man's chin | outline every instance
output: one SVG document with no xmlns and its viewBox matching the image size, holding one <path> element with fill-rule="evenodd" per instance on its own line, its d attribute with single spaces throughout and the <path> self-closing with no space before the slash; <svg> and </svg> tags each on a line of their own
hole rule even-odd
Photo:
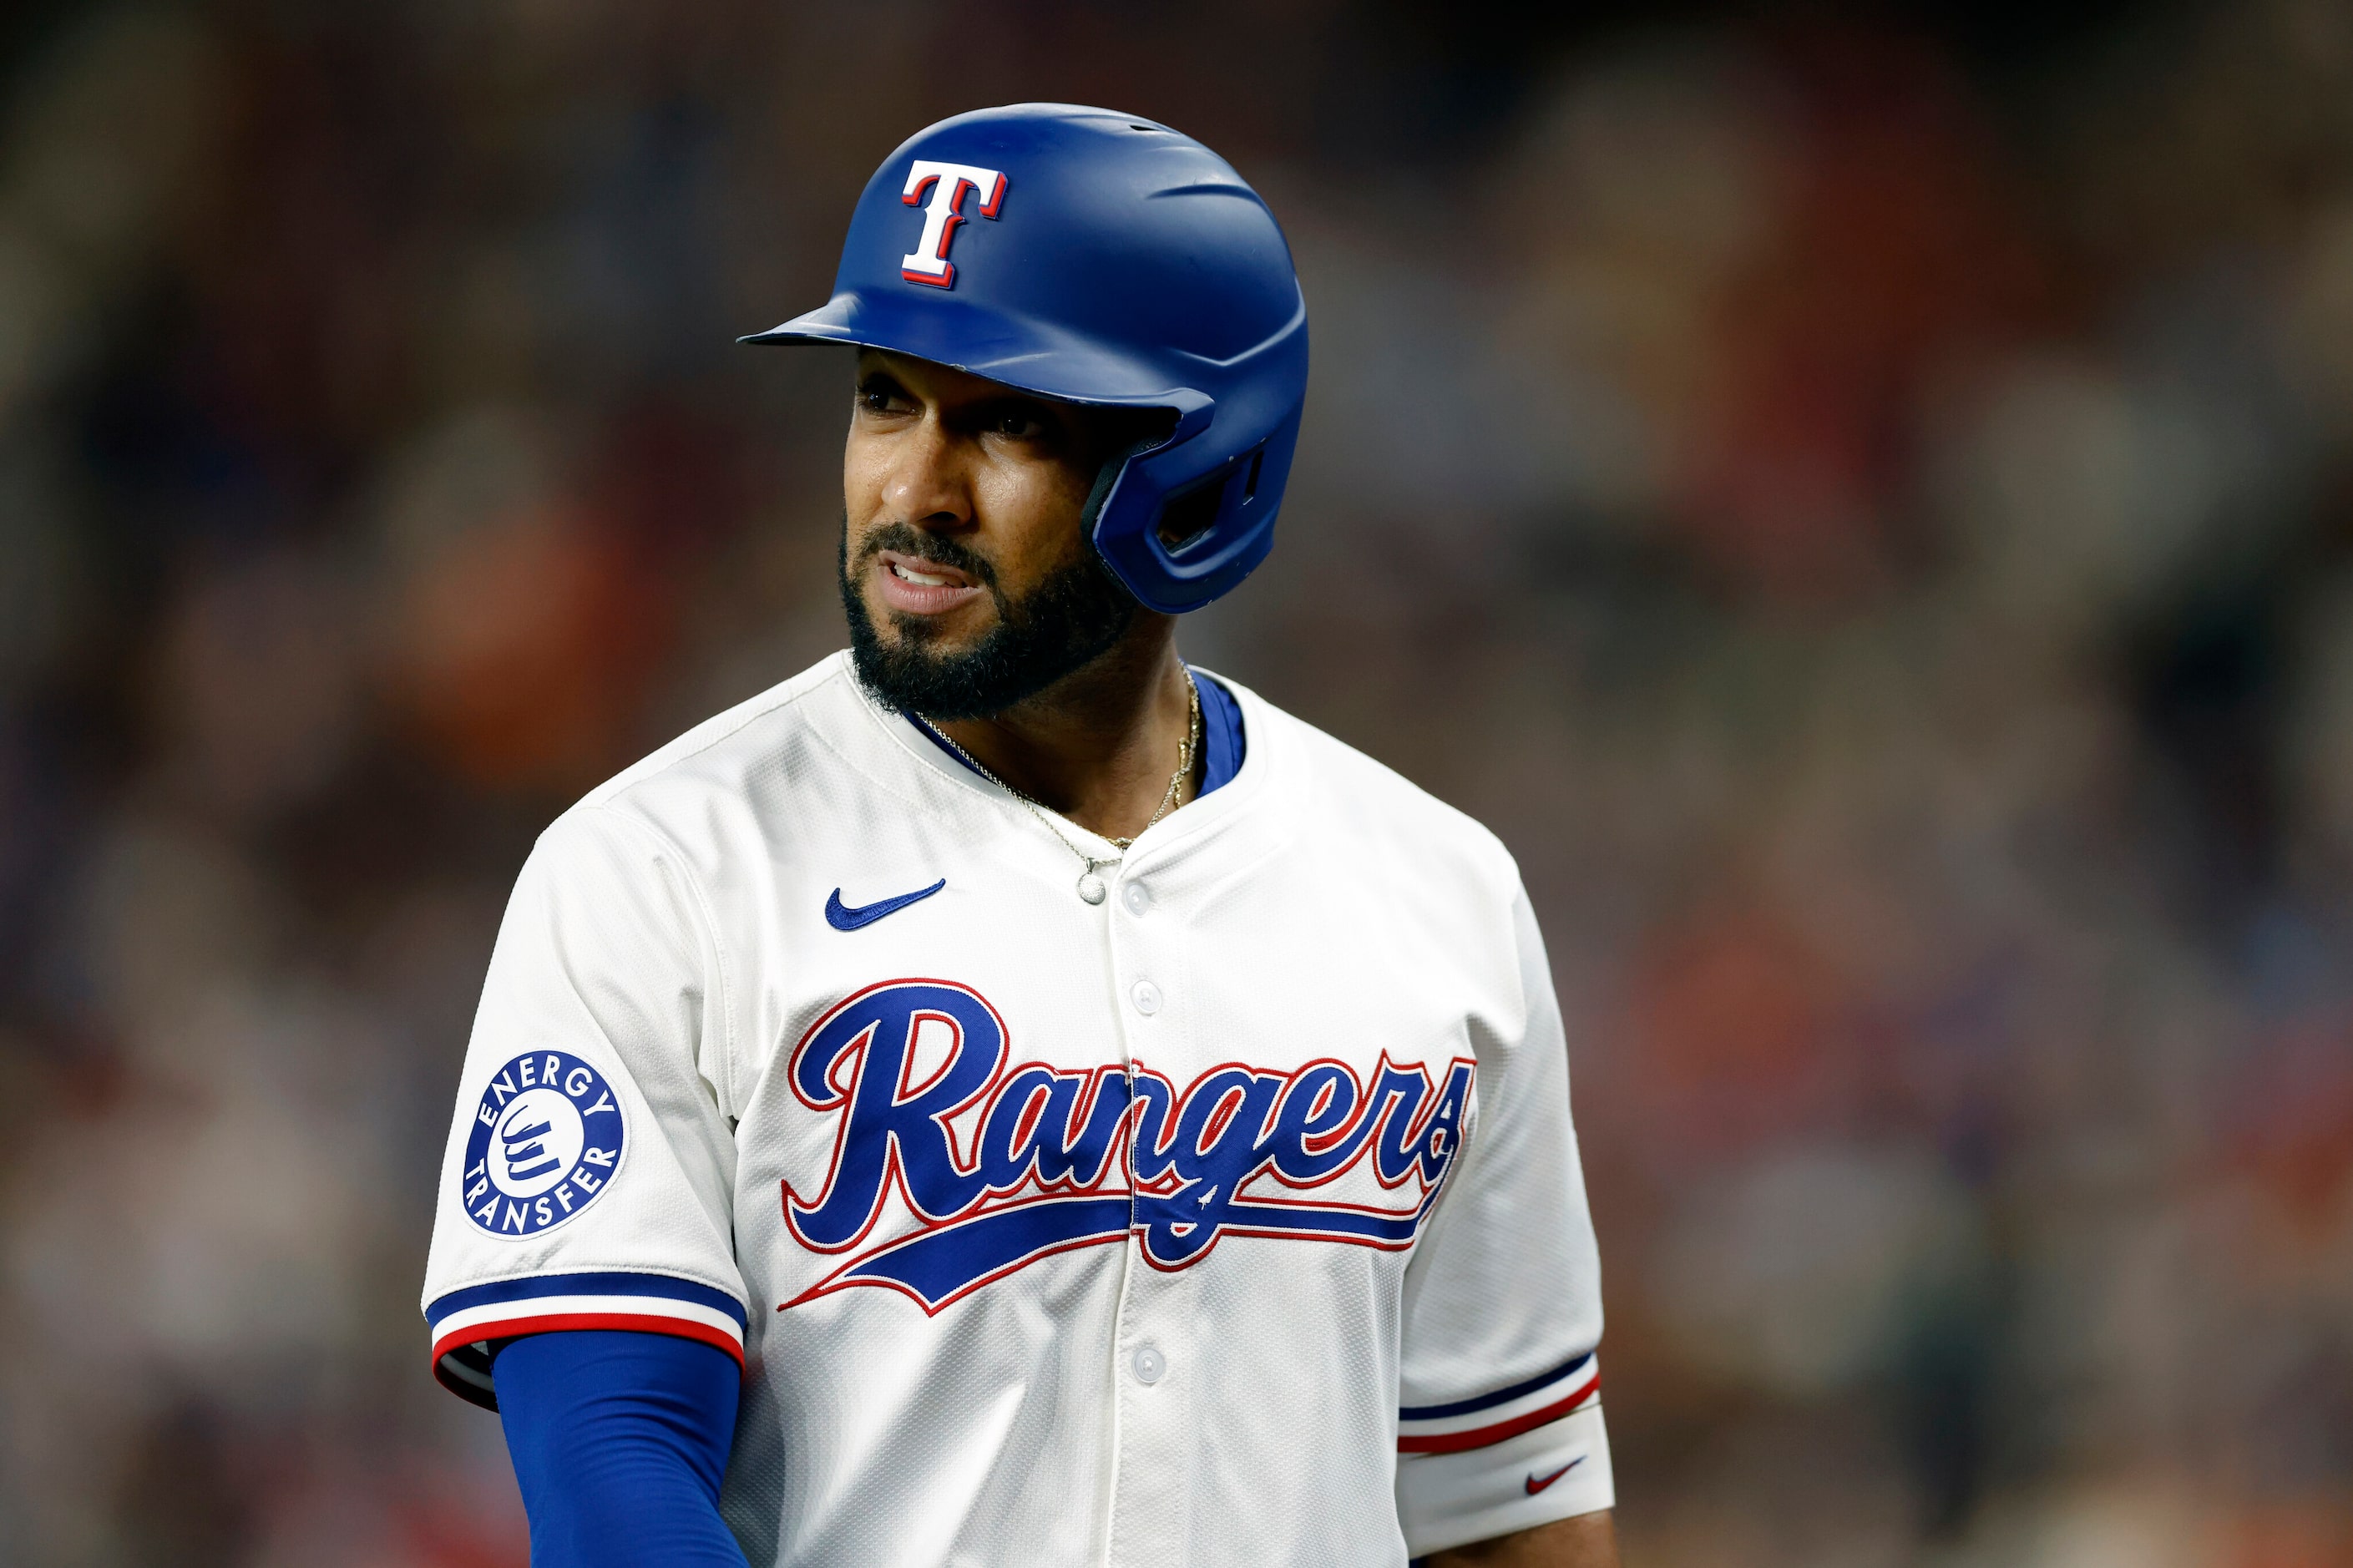
<svg viewBox="0 0 2353 1568">
<path fill-rule="evenodd" d="M 851 647 L 854 668 L 861 685 L 884 706 L 895 710 L 946 721 L 983 716 L 1010 705 L 1005 684 L 983 656 L 943 650 L 895 639 L 860 637 L 853 633 Z"/>
<path fill-rule="evenodd" d="M 869 621 L 874 629 L 878 645 L 891 650 L 922 650 L 935 657 L 951 658 L 980 646 L 995 625 L 993 616 L 988 626 L 977 626 L 957 624 L 971 618 L 916 614 L 886 607 L 871 607 Z"/>
<path fill-rule="evenodd" d="M 1136 604 L 1092 557 L 1059 571 L 1012 610 L 972 616 L 980 625 L 967 626 L 965 609 L 935 617 L 877 605 L 870 586 L 844 574 L 842 596 L 849 622 L 854 666 L 860 681 L 878 700 L 895 710 L 948 721 L 1002 712 L 1091 662 L 1116 643 L 1133 619 Z"/>
</svg>

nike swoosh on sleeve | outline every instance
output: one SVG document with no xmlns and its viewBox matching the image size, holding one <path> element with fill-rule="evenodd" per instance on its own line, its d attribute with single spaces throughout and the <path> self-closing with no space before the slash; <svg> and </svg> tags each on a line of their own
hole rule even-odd
<svg viewBox="0 0 2353 1568">
<path fill-rule="evenodd" d="M 1525 1489 L 1527 1495 L 1533 1496 L 1541 1493 L 1582 1462 L 1586 1457 L 1581 1455 L 1558 1469 L 1540 1479 L 1531 1472 L 1525 1480 Z"/>
</svg>

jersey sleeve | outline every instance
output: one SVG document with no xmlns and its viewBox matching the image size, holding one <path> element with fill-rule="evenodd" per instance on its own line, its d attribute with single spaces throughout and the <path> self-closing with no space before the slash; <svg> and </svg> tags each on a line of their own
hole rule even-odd
<svg viewBox="0 0 2353 1568">
<path fill-rule="evenodd" d="M 463 1398 L 496 1409 L 488 1348 L 494 1341 L 559 1329 L 627 1329 L 699 1339 L 742 1361 L 746 1295 L 733 1255 L 732 1034 L 723 953 L 691 870 L 653 829 L 607 807 L 576 807 L 543 835 L 519 878 L 496 942 L 464 1067 L 442 1170 L 424 1295 L 436 1376 Z"/>
<path fill-rule="evenodd" d="M 1525 892 L 1517 893 L 1513 916 L 1524 1015 L 1516 1036 L 1476 1040 L 1481 1077 L 1476 1121 L 1459 1165 L 1408 1270 L 1403 1299 L 1397 1500 L 1404 1537 L 1416 1556 L 1613 1506 L 1614 1489 L 1599 1396 L 1598 1346 L 1602 1322 L 1598 1256 L 1571 1120 L 1565 1033 L 1540 936 Z"/>
</svg>

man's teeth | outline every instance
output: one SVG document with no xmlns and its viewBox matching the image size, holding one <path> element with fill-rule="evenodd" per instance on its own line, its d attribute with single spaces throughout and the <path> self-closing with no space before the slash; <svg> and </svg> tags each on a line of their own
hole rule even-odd
<svg viewBox="0 0 2353 1568">
<path fill-rule="evenodd" d="M 944 576 L 923 573 L 913 569 L 902 563 L 891 563 L 891 570 L 902 579 L 914 584 L 928 586 L 939 586 L 951 585 L 951 580 Z"/>
</svg>

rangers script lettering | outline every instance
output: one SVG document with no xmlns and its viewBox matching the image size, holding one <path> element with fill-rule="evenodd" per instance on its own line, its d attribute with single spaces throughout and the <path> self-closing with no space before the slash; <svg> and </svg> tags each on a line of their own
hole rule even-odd
<svg viewBox="0 0 2353 1568">
<path fill-rule="evenodd" d="M 1388 1249 L 1409 1248 L 1461 1149 L 1476 1068 L 1458 1058 L 1438 1077 L 1381 1058 L 1365 1082 L 1344 1062 L 1322 1060 L 1282 1074 L 1227 1063 L 1198 1075 L 1182 1089 L 1145 1066 L 1066 1070 L 1033 1061 L 1007 1070 L 1011 1041 L 1001 1016 L 977 992 L 948 981 L 897 980 L 865 989 L 829 1011 L 797 1046 L 788 1071 L 801 1104 L 839 1120 L 831 1167 L 814 1199 L 784 1184 L 785 1219 L 795 1239 L 814 1251 L 858 1255 L 779 1310 L 852 1285 L 895 1288 L 934 1314 L 973 1289 L 1051 1254 L 1137 1235 L 1145 1259 L 1159 1269 L 1181 1269 L 1206 1257 L 1224 1234 L 1341 1242 Z M 1335 1184 L 1369 1156 L 1378 1189 L 1400 1194 L 1395 1207 L 1281 1196 Z M 895 1191 L 916 1227 L 862 1252 Z M 951 1038 L 943 1061 L 919 1072 L 918 1041 L 929 1025 Z"/>
</svg>

